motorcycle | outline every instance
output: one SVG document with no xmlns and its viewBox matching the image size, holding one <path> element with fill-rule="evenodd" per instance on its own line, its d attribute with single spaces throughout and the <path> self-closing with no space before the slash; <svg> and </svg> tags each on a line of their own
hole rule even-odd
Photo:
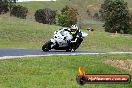
<svg viewBox="0 0 132 88">
<path fill-rule="evenodd" d="M 80 32 L 78 33 L 76 38 L 75 41 L 71 41 L 73 38 L 73 36 L 67 31 L 64 32 L 65 29 L 69 29 L 67 28 L 63 28 L 58 31 L 60 32 L 56 31 L 54 33 L 54 35 L 52 39 L 51 39 L 42 46 L 42 50 L 44 51 L 48 51 L 52 49 L 59 50 L 67 50 L 65 51 L 70 52 L 74 51 L 79 47 L 83 40 L 83 38 L 85 38 L 88 34 L 84 32 Z M 61 30 L 63 31 L 60 31 Z"/>
</svg>

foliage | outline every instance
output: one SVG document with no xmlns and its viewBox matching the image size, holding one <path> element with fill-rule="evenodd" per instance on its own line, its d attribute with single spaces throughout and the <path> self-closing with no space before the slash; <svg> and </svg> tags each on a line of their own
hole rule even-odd
<svg viewBox="0 0 132 88">
<path fill-rule="evenodd" d="M 71 8 L 67 6 L 66 6 L 61 10 L 61 14 L 58 15 L 58 22 L 60 26 L 63 26 L 68 27 L 72 25 L 77 23 L 77 16 L 78 14 L 77 9 Z"/>
<path fill-rule="evenodd" d="M 7 2 L 2 0 L 0 0 L 0 14 L 5 13 L 9 11 Z"/>
<path fill-rule="evenodd" d="M 101 15 L 101 16 L 104 20 L 105 21 L 104 28 L 105 26 L 105 31 L 107 32 L 116 33 L 114 32 L 123 33 L 128 33 L 128 31 L 130 27 L 129 17 L 129 13 L 127 5 L 127 3 L 122 0 L 105 0 L 103 4 L 102 3 L 100 11 Z"/>
<path fill-rule="evenodd" d="M 17 0 L 5 0 L 8 2 L 8 6 L 11 12 L 12 9 L 15 5 Z"/>
<path fill-rule="evenodd" d="M 100 16 L 98 12 L 96 12 L 93 17 L 94 19 L 99 20 L 100 18 Z"/>
<path fill-rule="evenodd" d="M 130 15 L 130 26 L 129 33 L 132 34 L 132 12 Z"/>
<path fill-rule="evenodd" d="M 40 23 L 47 24 L 55 24 L 56 22 L 55 18 L 56 16 L 56 11 L 54 11 L 48 8 L 44 8 L 46 9 L 39 9 L 36 11 L 34 17 L 35 15 L 35 20 Z"/>
<path fill-rule="evenodd" d="M 9 11 L 11 12 L 12 8 L 15 6 L 16 2 L 16 0 L 0 0 L 0 14 L 3 13 L 5 13 Z"/>
<path fill-rule="evenodd" d="M 90 11 L 89 10 L 88 8 L 86 12 L 89 17 L 91 17 L 92 16 Z"/>
<path fill-rule="evenodd" d="M 29 10 L 25 7 L 18 5 L 19 6 L 14 6 L 12 10 L 11 11 L 11 15 L 12 15 L 19 18 L 25 19 L 27 15 L 28 11 Z"/>
</svg>

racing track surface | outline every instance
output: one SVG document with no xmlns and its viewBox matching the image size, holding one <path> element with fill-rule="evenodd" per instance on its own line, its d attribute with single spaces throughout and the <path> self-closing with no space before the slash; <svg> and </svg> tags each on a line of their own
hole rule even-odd
<svg viewBox="0 0 132 88">
<path fill-rule="evenodd" d="M 46 52 L 44 52 L 40 49 L 22 49 L 8 48 L 10 49 L 6 48 L 7 49 L 1 48 L 0 51 L 0 59 L 9 59 L 14 58 L 27 57 L 31 57 L 44 56 L 59 55 L 70 55 L 85 54 L 89 54 L 93 55 L 100 54 L 121 54 L 125 53 L 132 54 L 132 52 L 112 52 L 98 51 L 80 51 L 78 50 L 74 52 L 59 51 L 54 50 Z"/>
</svg>

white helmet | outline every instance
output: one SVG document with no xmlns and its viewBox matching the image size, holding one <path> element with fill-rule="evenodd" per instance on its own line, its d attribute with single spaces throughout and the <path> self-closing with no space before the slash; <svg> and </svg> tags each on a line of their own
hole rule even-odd
<svg viewBox="0 0 132 88">
<path fill-rule="evenodd" d="M 71 33 L 74 34 L 79 30 L 78 26 L 74 25 L 72 25 L 70 29 Z"/>
</svg>

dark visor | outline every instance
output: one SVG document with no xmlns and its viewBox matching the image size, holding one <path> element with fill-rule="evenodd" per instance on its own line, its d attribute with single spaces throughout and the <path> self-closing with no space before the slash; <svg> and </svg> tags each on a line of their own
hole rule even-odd
<svg viewBox="0 0 132 88">
<path fill-rule="evenodd" d="M 75 32 L 77 30 L 75 29 L 71 29 L 71 32 Z"/>
</svg>

